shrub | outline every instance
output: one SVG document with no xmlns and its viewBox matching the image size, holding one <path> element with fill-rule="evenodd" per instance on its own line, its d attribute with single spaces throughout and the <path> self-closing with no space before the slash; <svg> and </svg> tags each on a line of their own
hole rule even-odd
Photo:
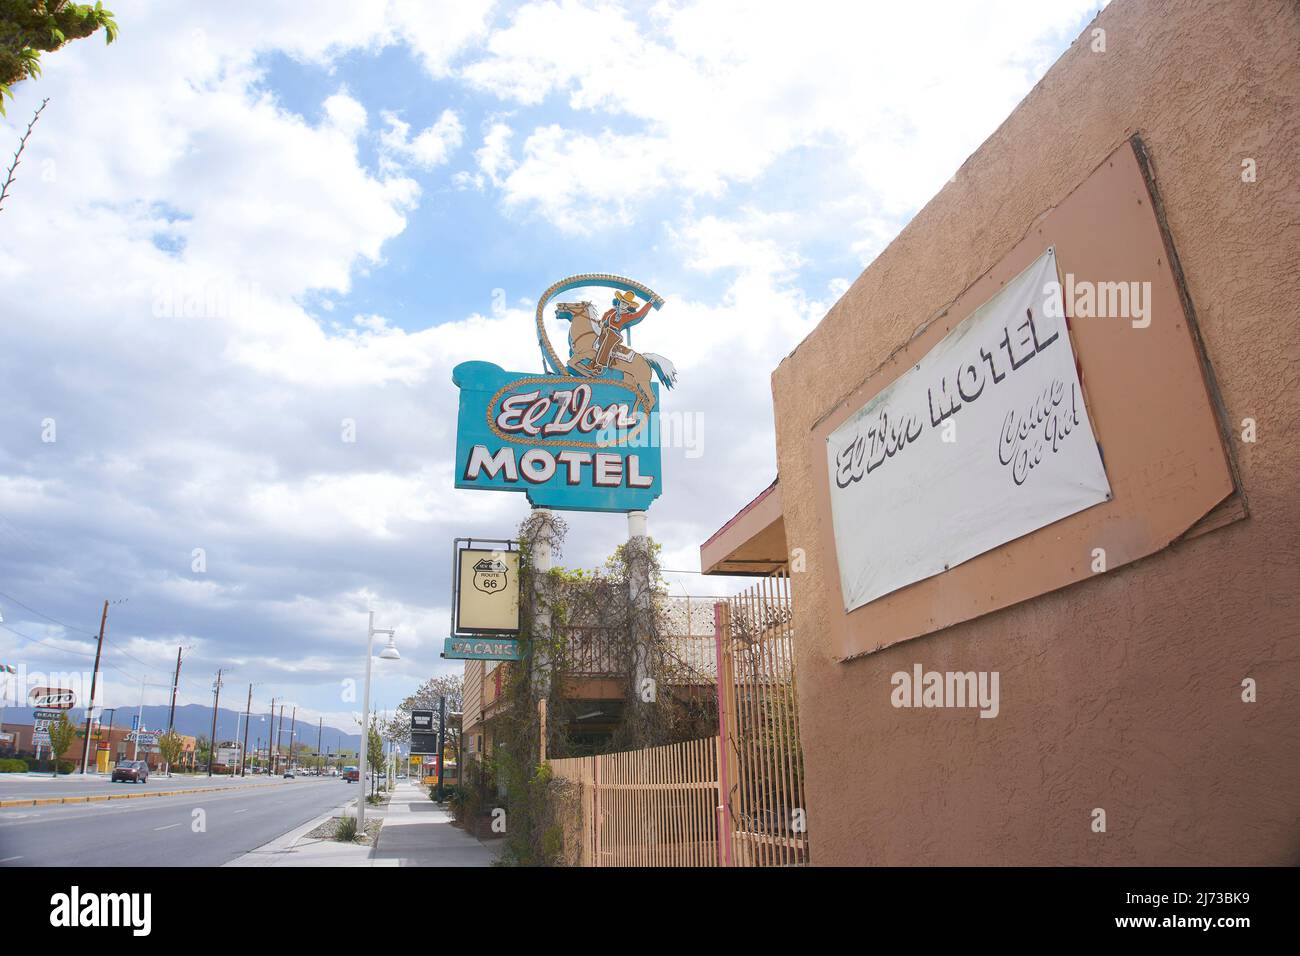
<svg viewBox="0 0 1300 956">
<path fill-rule="evenodd" d="M 335 839 L 346 842 L 355 842 L 358 834 L 357 821 L 354 816 L 346 815 L 337 819 L 335 834 Z"/>
<path fill-rule="evenodd" d="M 27 761 L 20 759 L 13 758 L 11 759 L 0 759 L 0 773 L 26 773 L 28 769 Z"/>
</svg>

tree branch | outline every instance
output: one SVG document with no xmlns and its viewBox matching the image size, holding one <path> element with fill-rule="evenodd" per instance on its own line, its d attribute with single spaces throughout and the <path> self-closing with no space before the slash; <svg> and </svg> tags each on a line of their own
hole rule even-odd
<svg viewBox="0 0 1300 956">
<path fill-rule="evenodd" d="M 37 108 L 20 141 L 11 164 L 8 169 L 7 176 L 3 184 L 0 188 L 0 209 L 2 209 L 4 200 L 8 196 L 10 187 L 15 179 L 16 168 L 20 163 L 20 158 L 30 135 L 43 110 L 49 102 L 48 98 L 42 100 L 41 105 Z"/>
</svg>

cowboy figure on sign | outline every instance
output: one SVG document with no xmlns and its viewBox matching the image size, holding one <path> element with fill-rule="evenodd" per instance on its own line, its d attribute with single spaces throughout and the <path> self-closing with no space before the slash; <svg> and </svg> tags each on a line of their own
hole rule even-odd
<svg viewBox="0 0 1300 956">
<path fill-rule="evenodd" d="M 636 393 L 639 407 L 646 417 L 656 403 L 651 386 L 652 374 L 668 389 L 676 383 L 677 371 L 669 359 L 654 353 L 639 353 L 624 342 L 623 332 L 644 319 L 654 304 L 649 299 L 639 307 L 634 291 L 615 291 L 611 308 L 598 317 L 594 305 L 589 301 L 560 302 L 555 305 L 557 319 L 569 322 L 569 356 L 564 368 L 569 375 L 591 379 L 614 379 Z"/>
</svg>

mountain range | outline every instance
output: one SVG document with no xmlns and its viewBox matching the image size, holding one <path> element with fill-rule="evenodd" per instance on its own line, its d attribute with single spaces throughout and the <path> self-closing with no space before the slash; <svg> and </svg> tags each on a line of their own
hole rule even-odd
<svg viewBox="0 0 1300 956">
<path fill-rule="evenodd" d="M 212 709 L 198 704 L 177 706 L 173 725 L 179 734 L 205 738 L 212 736 Z M 140 714 L 144 729 L 165 731 L 168 725 L 169 707 L 164 705 L 147 705 L 141 708 L 120 709 L 108 716 L 114 727 L 130 726 L 133 718 Z M 327 725 L 319 730 L 320 746 L 329 753 L 341 750 L 357 752 L 361 738 L 360 731 L 349 732 Z M 287 747 L 291 731 L 314 752 L 318 742 L 318 724 L 301 721 L 294 722 L 286 709 L 280 741 L 281 748 Z M 244 739 L 244 722 L 239 712 L 221 707 L 218 712 L 216 736 L 219 742 Z M 272 733 L 270 713 L 254 713 L 248 733 L 249 748 L 255 748 L 260 738 L 263 747 Z M 32 708 L 8 706 L 4 709 L 3 718 L 6 724 L 27 724 L 33 721 Z M 71 721 L 84 726 L 85 712 L 80 707 L 68 711 Z"/>
</svg>

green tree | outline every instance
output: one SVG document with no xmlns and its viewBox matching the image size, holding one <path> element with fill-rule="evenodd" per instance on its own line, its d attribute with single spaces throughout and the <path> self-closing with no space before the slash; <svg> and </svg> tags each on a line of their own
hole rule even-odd
<svg viewBox="0 0 1300 956">
<path fill-rule="evenodd" d="M 158 745 L 166 767 L 169 777 L 171 765 L 179 762 L 184 745 L 184 738 L 173 729 L 161 735 L 158 739 Z"/>
<path fill-rule="evenodd" d="M 90 36 L 103 27 L 107 43 L 112 43 L 118 35 L 118 27 L 112 13 L 102 7 L 102 3 L 71 3 L 66 0 L 0 0 L 0 116 L 4 113 L 4 96 L 13 97 L 12 86 L 20 81 L 40 76 L 41 70 L 41 53 L 56 51 L 68 42 Z"/>
<path fill-rule="evenodd" d="M 384 765 L 384 749 L 383 738 L 380 728 L 381 721 L 378 715 L 372 715 L 371 722 L 367 735 L 367 769 L 372 781 L 376 779 L 375 772 L 382 772 Z M 372 794 L 374 789 L 372 785 Z"/>
<path fill-rule="evenodd" d="M 440 697 L 446 696 L 446 736 L 444 757 L 450 749 L 459 765 L 461 749 L 460 719 L 452 716 L 461 712 L 463 707 L 463 675 L 458 673 L 440 675 L 428 679 L 399 705 L 396 716 L 389 722 L 385 734 L 391 741 L 404 742 L 410 739 L 410 711 L 419 709 L 432 710 L 435 715 L 435 730 Z"/>
<path fill-rule="evenodd" d="M 57 775 L 59 762 L 74 740 L 77 732 L 76 726 L 69 720 L 66 713 L 60 713 L 58 720 L 51 722 L 48 729 L 51 751 L 54 758 L 54 775 Z"/>
</svg>

